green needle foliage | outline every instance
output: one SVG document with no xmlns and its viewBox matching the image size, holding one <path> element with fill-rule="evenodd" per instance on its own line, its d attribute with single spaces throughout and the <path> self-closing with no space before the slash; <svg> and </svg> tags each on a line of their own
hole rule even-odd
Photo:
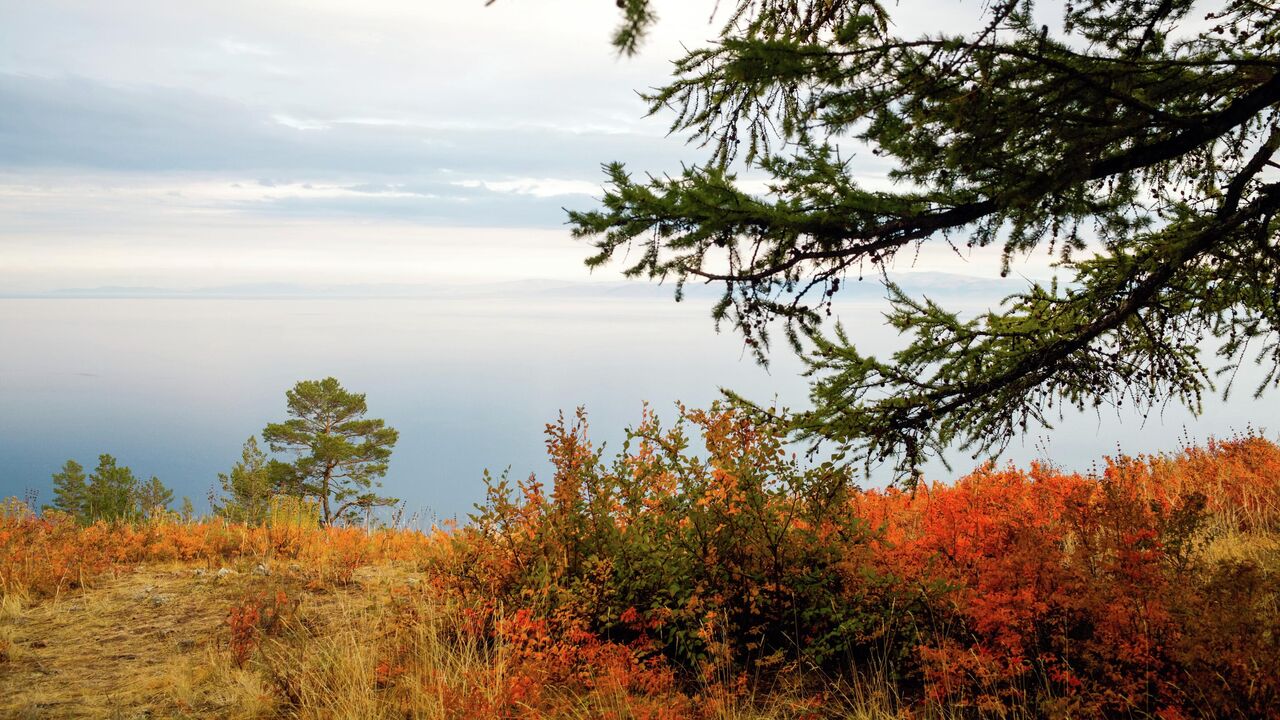
<svg viewBox="0 0 1280 720">
<path fill-rule="evenodd" d="M 256 525 L 262 524 L 266 519 L 274 489 L 266 455 L 260 450 L 256 437 L 250 436 L 243 446 L 241 460 L 234 465 L 229 473 L 220 473 L 218 477 L 224 496 L 211 502 L 215 514 L 235 522 Z"/>
<path fill-rule="evenodd" d="M 82 524 L 89 524 L 98 521 L 131 521 L 150 518 L 156 513 L 166 511 L 175 496 L 155 475 L 145 482 L 140 482 L 129 467 L 119 465 L 116 459 L 108 454 L 102 454 L 93 473 L 86 479 L 83 466 L 73 460 L 67 460 L 60 471 L 53 474 L 54 500 L 52 508 L 69 514 Z"/>
<path fill-rule="evenodd" d="M 86 505 L 88 520 L 127 521 L 135 519 L 136 511 L 135 499 L 138 482 L 131 469 L 126 466 L 119 466 L 116 459 L 110 454 L 101 454 L 96 468 L 88 480 Z"/>
<path fill-rule="evenodd" d="M 1055 7 L 1054 30 L 1038 21 L 1031 0 L 972 5 L 982 16 L 973 33 L 938 32 L 910 37 L 895 33 L 894 5 L 864 0 L 738 0 L 715 44 L 686 52 L 669 83 L 647 95 L 652 111 L 674 110 L 673 132 L 688 134 L 709 151 L 707 161 L 672 176 L 633 177 L 621 164 L 606 165 L 607 189 L 600 210 L 569 213 L 575 234 L 596 246 L 588 266 L 624 261 L 626 275 L 676 281 L 677 297 L 686 281 L 717 283 L 725 289 L 713 317 L 736 328 L 764 362 L 771 328 L 780 328 L 808 361 L 814 408 L 792 418 L 801 437 L 830 441 L 867 464 L 888 461 L 909 481 L 923 460 L 955 446 L 975 453 L 997 452 L 1030 423 L 1049 423 L 1054 412 L 1128 403 L 1147 409 L 1173 400 L 1197 411 L 1216 374 L 1253 361 L 1266 370 L 1257 394 L 1280 381 L 1280 186 L 1276 154 L 1280 147 L 1280 6 L 1269 0 L 1235 0 L 1206 4 L 1183 0 L 1074 0 Z M 965 318 L 925 298 L 908 297 L 881 272 L 888 262 L 927 243 L 957 249 L 998 246 L 1006 274 L 1013 260 L 1036 250 L 1053 254 L 1062 283 L 1034 284 L 981 315 Z M 885 359 L 859 352 L 853 334 L 824 320 L 842 286 L 875 273 L 887 286 L 890 322 L 904 336 L 904 348 Z M 849 160 L 860 153 L 890 164 L 893 190 L 865 187 Z M 648 0 L 626 0 L 624 12 L 633 36 L 653 22 Z M 768 193 L 745 193 L 735 181 L 742 169 L 769 176 Z M 628 34 L 616 43 L 622 52 L 635 49 Z"/>
<path fill-rule="evenodd" d="M 174 498 L 172 490 L 165 486 L 156 476 L 152 476 L 149 481 L 139 484 L 135 491 L 139 516 L 143 518 L 150 518 L 158 513 L 162 515 L 167 511 Z"/>
<path fill-rule="evenodd" d="M 320 502 L 323 522 L 328 525 L 339 519 L 349 519 L 359 510 L 396 503 L 396 499 L 377 496 L 371 489 L 381 485 L 375 480 L 385 475 L 392 449 L 398 438 L 398 432 L 379 419 L 365 419 L 366 407 L 365 395 L 347 392 L 336 379 L 331 377 L 321 380 L 300 382 L 286 393 L 290 419 L 282 423 L 269 424 L 261 434 L 274 452 L 288 451 L 298 456 L 287 479 L 277 468 L 268 472 L 293 487 L 298 494 L 316 497 Z"/>
<path fill-rule="evenodd" d="M 52 476 L 54 497 L 53 508 L 66 513 L 74 517 L 82 523 L 87 520 L 88 510 L 87 506 L 88 492 L 84 470 L 78 462 L 68 459 L 61 470 Z"/>
</svg>

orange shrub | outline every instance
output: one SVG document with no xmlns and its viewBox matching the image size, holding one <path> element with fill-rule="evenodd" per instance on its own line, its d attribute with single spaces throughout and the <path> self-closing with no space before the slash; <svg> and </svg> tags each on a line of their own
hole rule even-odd
<svg viewBox="0 0 1280 720">
<path fill-rule="evenodd" d="M 904 700 L 993 715 L 1015 712 L 1086 717 L 1139 714 L 1276 716 L 1280 701 L 1280 652 L 1280 579 L 1253 564 L 1215 565 L 1198 551 L 1222 517 L 1237 529 L 1274 530 L 1280 493 L 1280 447 L 1252 434 L 1163 457 L 1109 459 L 1100 478 L 1062 472 L 1041 464 L 1026 471 L 985 467 L 950 485 L 923 485 L 917 492 L 853 490 L 848 476 L 829 464 L 806 469 L 787 453 L 780 430 L 754 424 L 735 411 L 685 412 L 677 427 L 664 431 L 648 413 L 611 464 L 587 441 L 585 417 L 548 426 L 548 452 L 556 471 L 550 493 L 534 479 L 511 486 L 503 479 L 491 483 L 488 501 L 456 537 L 444 584 L 491 619 L 495 608 L 518 609 L 522 623 L 576 633 L 579 649 L 601 640 L 625 644 L 647 662 L 661 657 L 685 670 L 684 683 L 732 677 L 745 669 L 758 679 L 797 662 L 839 676 L 881 667 Z M 705 448 L 694 454 L 684 427 L 697 427 Z M 487 632 L 497 638 L 510 629 L 490 621 Z"/>
<path fill-rule="evenodd" d="M 232 606 L 228 613 L 227 623 L 230 631 L 229 647 L 233 661 L 237 667 L 243 667 L 253 653 L 263 635 L 269 636 L 278 634 L 282 628 L 296 613 L 298 604 L 296 599 L 291 600 L 283 590 L 277 590 L 274 594 L 260 593 L 246 598 L 239 604 Z"/>
<path fill-rule="evenodd" d="M 243 559 L 258 562 L 295 559 L 317 583 L 349 583 L 356 569 L 371 562 L 388 560 L 416 562 L 432 554 L 430 548 L 440 542 L 434 536 L 411 530 L 385 530 L 367 531 L 356 528 L 324 527 L 301 528 L 253 527 L 212 520 L 193 523 L 156 522 L 137 524 L 99 522 L 82 528 L 66 514 L 50 512 L 41 517 L 29 512 L 0 513 L 0 589 L 6 594 L 49 596 L 81 586 L 106 572 L 124 571 L 142 562 L 197 561 L 215 565 Z"/>
<path fill-rule="evenodd" d="M 1247 436 L 1170 456 L 1109 459 L 1100 478 L 1066 474 L 1038 464 L 1027 470 L 983 468 L 951 485 L 933 484 L 912 495 L 894 490 L 863 493 L 854 499 L 860 514 L 882 530 L 872 564 L 918 582 L 942 581 L 952 588 L 944 603 L 933 605 L 933 622 L 918 650 L 929 697 L 950 707 L 1001 713 L 1020 707 L 1085 716 L 1148 713 L 1275 715 L 1280 692 L 1276 674 L 1261 667 L 1280 667 L 1280 635 L 1277 630 L 1280 580 L 1253 564 L 1214 566 L 1195 552 L 1208 539 L 1210 514 L 1230 517 L 1240 528 L 1271 528 L 1280 486 L 1280 448 L 1258 436 Z"/>
<path fill-rule="evenodd" d="M 919 619 L 927 616 L 927 599 L 944 589 L 932 583 L 922 589 L 868 563 L 875 531 L 857 512 L 849 473 L 831 464 L 805 469 L 776 428 L 758 426 L 734 410 L 686 411 L 677 425 L 666 430 L 648 412 L 612 463 L 606 463 L 587 437 L 584 416 L 547 426 L 547 447 L 556 472 L 550 494 L 534 479 L 511 486 L 504 478 L 490 484 L 488 501 L 455 538 L 455 557 L 444 573 L 447 587 L 478 607 L 524 608 L 593 638 L 632 646 L 644 660 L 662 658 L 685 671 L 685 682 L 695 686 L 735 677 L 744 669 L 764 678 L 799 664 L 832 669 L 906 657 L 918 645 Z M 698 429 L 703 451 L 691 451 L 687 427 Z M 918 675 L 909 664 L 897 664 L 907 676 Z"/>
<path fill-rule="evenodd" d="M 371 676 L 379 692 L 394 692 L 406 682 L 427 683 L 454 717 L 531 717 L 573 713 L 587 697 L 625 717 L 712 717 L 780 680 L 799 686 L 796 716 L 815 717 L 831 709 L 824 682 L 876 672 L 909 714 L 944 707 L 951 714 L 1280 718 L 1280 447 L 1252 433 L 1165 456 L 1108 459 L 1098 476 L 1067 473 L 1039 463 L 1026 470 L 986 466 L 951 484 L 926 484 L 915 490 L 858 491 L 847 471 L 830 463 L 808 467 L 788 451 L 783 428 L 758 424 L 736 410 L 684 411 L 676 426 L 664 429 L 648 411 L 615 458 L 608 459 L 589 441 L 584 415 L 547 426 L 547 447 L 555 472 L 552 483 L 489 481 L 487 500 L 464 527 L 432 533 L 308 527 L 304 522 L 252 528 L 222 522 L 78 525 L 56 512 L 40 517 L 13 502 L 0 511 L 0 590 L 21 597 L 54 595 L 147 561 L 205 562 L 295 560 L 314 584 L 348 583 L 364 564 L 397 560 L 426 571 L 420 588 L 400 593 Z M 501 657 L 460 680 L 414 675 L 414 643 L 401 630 L 421 621 L 427 601 L 456 609 L 452 643 L 485 648 Z M 292 600 L 250 597 L 228 613 L 232 659 L 243 665 Z M 1204 552 L 1214 540 L 1254 543 L 1249 553 Z M 826 678 L 805 688 L 799 676 Z"/>
</svg>

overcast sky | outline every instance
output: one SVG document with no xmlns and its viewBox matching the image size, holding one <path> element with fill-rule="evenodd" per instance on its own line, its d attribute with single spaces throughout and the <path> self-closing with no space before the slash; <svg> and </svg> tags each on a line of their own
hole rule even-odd
<svg viewBox="0 0 1280 720">
<path fill-rule="evenodd" d="M 664 139 L 662 124 L 642 121 L 643 106 L 632 90 L 661 80 L 673 41 L 668 33 L 655 36 L 651 52 L 631 62 L 616 59 L 607 41 L 616 14 L 612 2 L 505 1 L 487 9 L 481 0 L 338 2 L 50 2 L 0 2 L 0 268 L 0 281 L 10 292 L 104 284 L 180 286 L 267 280 L 431 281 L 442 277 L 581 276 L 582 249 L 566 239 L 561 206 L 589 206 L 602 160 L 623 159 L 670 167 L 684 150 L 681 142 Z M 702 2 L 673 3 L 663 30 L 710 28 L 681 14 Z"/>
<path fill-rule="evenodd" d="M 604 161 L 622 160 L 638 171 L 671 171 L 701 155 L 678 137 L 667 137 L 665 119 L 647 117 L 636 91 L 663 83 L 682 45 L 699 45 L 715 36 L 714 0 L 658 1 L 661 21 L 637 58 L 619 59 L 608 42 L 618 11 L 608 0 L 502 0 L 487 8 L 482 0 L 224 0 L 219 2 L 0 0 L 0 288 L 9 293 L 116 284 L 186 288 L 242 282 L 429 282 L 533 278 L 588 279 L 583 244 L 569 240 L 562 208 L 592 208 Z M 978 6 L 949 1 L 903 7 L 902 23 L 972 14 Z M 950 258 L 925 255 L 918 269 L 970 272 Z M 597 273 L 593 279 L 616 280 L 616 273 Z"/>
</svg>

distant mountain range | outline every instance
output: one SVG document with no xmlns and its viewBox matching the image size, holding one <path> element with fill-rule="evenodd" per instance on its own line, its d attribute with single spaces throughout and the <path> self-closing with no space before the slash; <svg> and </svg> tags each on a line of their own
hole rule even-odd
<svg viewBox="0 0 1280 720">
<path fill-rule="evenodd" d="M 613 281 L 591 282 L 531 279 L 496 283 L 396 284 L 383 283 L 333 284 L 260 283 L 225 285 L 191 289 L 121 286 L 61 289 L 27 293 L 0 292 L 0 298 L 53 299 L 280 299 L 437 298 L 441 299 L 566 298 L 671 299 L 675 285 L 640 281 Z M 1028 282 L 1021 278 L 998 279 L 937 272 L 890 273 L 891 280 L 913 295 L 996 300 L 1026 287 Z M 861 281 L 845 283 L 840 296 L 847 300 L 876 300 L 884 297 L 884 288 L 874 276 Z M 691 299 L 720 297 L 723 285 L 691 283 L 685 286 L 685 296 Z"/>
</svg>

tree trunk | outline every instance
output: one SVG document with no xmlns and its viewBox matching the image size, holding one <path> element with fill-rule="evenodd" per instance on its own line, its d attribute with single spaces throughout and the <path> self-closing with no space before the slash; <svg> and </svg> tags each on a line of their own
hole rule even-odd
<svg viewBox="0 0 1280 720">
<path fill-rule="evenodd" d="M 326 467 L 321 486 L 321 494 L 323 513 L 323 524 L 327 526 L 331 525 L 332 519 L 329 500 L 332 471 L 332 466 L 325 465 Z"/>
</svg>

